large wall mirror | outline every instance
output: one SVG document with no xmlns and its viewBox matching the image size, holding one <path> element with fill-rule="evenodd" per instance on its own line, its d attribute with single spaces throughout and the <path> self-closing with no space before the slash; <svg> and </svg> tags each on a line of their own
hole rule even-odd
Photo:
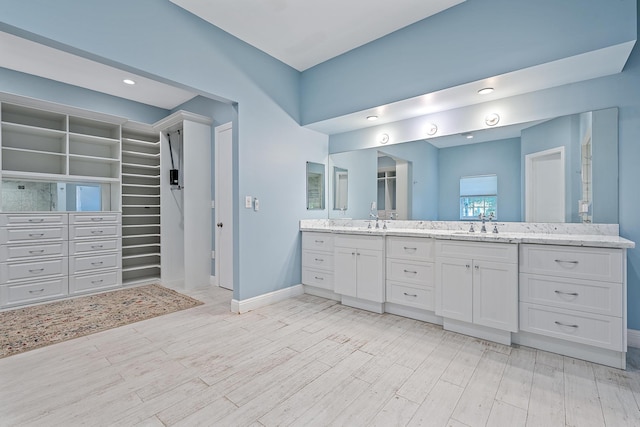
<svg viewBox="0 0 640 427">
<path fill-rule="evenodd" d="M 372 202 L 380 200 L 380 174 L 382 170 L 380 163 L 382 156 L 410 165 L 406 188 L 394 187 L 395 197 L 403 199 L 407 210 L 400 219 L 453 221 L 461 219 L 460 179 L 464 177 L 495 175 L 497 179 L 497 221 L 618 223 L 618 108 L 610 108 L 539 121 L 417 141 L 331 154 L 329 160 L 330 166 L 349 170 L 349 194 L 346 212 L 329 211 L 330 218 L 348 217 L 355 219 L 368 219 Z"/>
<path fill-rule="evenodd" d="M 61 212 L 100 211 L 107 211 L 111 209 L 111 184 L 87 182 L 87 183 L 74 182 L 44 181 L 9 179 L 2 179 L 2 212 L 36 212 L 57 211 Z"/>
</svg>

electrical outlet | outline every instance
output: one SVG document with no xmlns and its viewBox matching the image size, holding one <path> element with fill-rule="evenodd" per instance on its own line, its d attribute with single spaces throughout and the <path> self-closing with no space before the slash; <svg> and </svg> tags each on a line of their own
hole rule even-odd
<svg viewBox="0 0 640 427">
<path fill-rule="evenodd" d="M 256 198 L 254 198 L 254 210 L 255 212 L 259 211 L 259 200 Z"/>
<path fill-rule="evenodd" d="M 215 202 L 213 199 L 211 202 L 211 208 L 215 208 Z"/>
<path fill-rule="evenodd" d="M 245 208 L 249 209 L 252 208 L 252 203 L 253 199 L 252 196 L 245 196 Z"/>
<path fill-rule="evenodd" d="M 215 259 L 215 251 L 212 250 L 211 253 L 211 259 Z"/>
</svg>

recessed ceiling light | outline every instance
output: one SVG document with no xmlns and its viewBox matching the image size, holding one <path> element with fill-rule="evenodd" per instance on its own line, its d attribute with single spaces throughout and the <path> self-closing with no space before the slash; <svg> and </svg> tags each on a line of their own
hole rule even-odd
<svg viewBox="0 0 640 427">
<path fill-rule="evenodd" d="M 370 121 L 374 121 L 378 119 L 378 116 L 374 115 L 369 115 L 371 116 L 367 116 L 366 119 Z"/>
<path fill-rule="evenodd" d="M 494 88 L 490 87 L 486 87 L 479 90 L 478 89 L 478 94 L 483 95 L 485 95 L 493 92 L 494 90 Z"/>
<path fill-rule="evenodd" d="M 134 85 L 137 83 L 133 80 L 129 79 L 124 79 L 123 82 L 128 85 Z"/>
</svg>

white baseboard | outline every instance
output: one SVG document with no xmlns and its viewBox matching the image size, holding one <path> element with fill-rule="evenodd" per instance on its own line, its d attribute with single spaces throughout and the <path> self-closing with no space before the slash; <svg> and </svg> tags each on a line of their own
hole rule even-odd
<svg viewBox="0 0 640 427">
<path fill-rule="evenodd" d="M 640 330 L 627 329 L 627 344 L 629 347 L 640 348 Z"/>
<path fill-rule="evenodd" d="M 218 284 L 217 281 L 217 277 L 212 275 L 211 277 L 210 275 L 210 279 L 209 281 L 210 285 L 215 286 L 219 285 Z"/>
<path fill-rule="evenodd" d="M 244 300 L 239 301 L 234 299 L 231 302 L 231 311 L 240 314 L 244 313 L 293 297 L 301 295 L 305 292 L 302 284 L 301 284 L 268 293 Z"/>
</svg>

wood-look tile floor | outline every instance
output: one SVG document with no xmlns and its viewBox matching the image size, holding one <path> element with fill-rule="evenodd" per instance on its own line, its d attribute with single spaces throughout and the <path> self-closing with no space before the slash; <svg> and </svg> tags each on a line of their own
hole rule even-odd
<svg viewBox="0 0 640 427">
<path fill-rule="evenodd" d="M 636 370 L 638 353 L 635 349 L 630 353 L 630 369 L 623 371 L 528 348 L 508 347 L 445 331 L 437 326 L 388 314 L 378 315 L 343 306 L 335 302 L 305 294 L 240 316 L 229 312 L 231 292 L 217 288 L 187 293 L 204 301 L 205 305 L 17 355 L 0 360 L 0 426 L 170 426 L 421 426 L 611 426 L 640 426 L 640 371 Z"/>
</svg>

